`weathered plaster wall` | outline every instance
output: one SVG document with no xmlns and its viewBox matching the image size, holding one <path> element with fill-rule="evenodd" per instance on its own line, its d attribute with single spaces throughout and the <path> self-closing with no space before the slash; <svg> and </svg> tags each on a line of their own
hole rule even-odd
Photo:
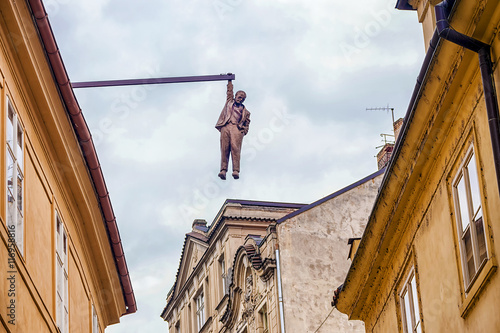
<svg viewBox="0 0 500 333">
<path fill-rule="evenodd" d="M 9 0 L 0 2 L 0 188 L 0 280 L 0 332 L 58 332 L 56 325 L 55 278 L 55 212 L 57 211 L 67 231 L 68 257 L 69 331 L 74 332 L 89 332 L 91 320 L 91 304 L 97 312 L 101 333 L 109 324 L 118 322 L 120 317 L 126 310 L 119 278 L 93 185 L 90 180 L 82 154 L 58 92 L 43 49 L 40 43 L 27 2 Z M 22 230 L 15 230 L 23 234 L 23 252 L 15 252 L 15 265 L 8 262 L 9 247 L 13 247 L 6 224 L 7 208 L 6 145 L 7 97 L 15 110 L 23 130 L 24 164 L 24 193 L 23 200 L 24 224 Z M 11 301 L 15 303 L 15 324 L 9 323 L 11 319 L 8 307 Z M 11 286 L 7 278 L 15 274 L 15 291 L 9 292 Z"/>
<path fill-rule="evenodd" d="M 382 278 L 368 280 L 360 297 L 365 302 L 361 310 L 366 319 L 365 323 L 367 332 L 395 332 L 401 329 L 401 310 L 396 296 L 410 265 L 415 267 L 420 314 L 424 331 L 429 332 L 499 332 L 500 280 L 497 273 L 500 227 L 497 222 L 500 215 L 500 199 L 493 159 L 489 128 L 477 55 L 454 46 L 445 41 L 419 103 L 414 122 L 414 130 L 421 136 L 413 142 L 422 143 L 416 148 L 401 154 L 411 166 L 410 173 L 400 178 L 408 177 L 400 198 L 390 197 L 380 204 L 374 216 L 377 221 L 386 221 L 385 217 L 391 215 L 389 225 L 385 230 L 394 240 L 380 247 L 379 252 L 371 257 L 377 268 L 376 274 Z M 488 258 L 469 290 L 464 289 L 459 245 L 451 183 L 464 156 L 472 144 L 477 162 L 487 240 Z M 480 22 L 473 35 L 491 44 L 494 63 L 498 65 L 500 44 L 498 37 L 500 23 L 500 6 L 497 1 L 461 1 L 458 9 L 457 18 L 474 13 L 474 23 Z M 496 66 L 494 76 L 498 87 L 500 68 Z M 467 20 L 456 20 L 454 26 L 466 26 Z M 413 143 L 408 140 L 403 146 L 413 148 Z M 390 200 L 397 200 L 398 204 L 393 212 L 394 205 Z M 358 269 L 361 275 L 369 273 Z M 385 267 L 378 266 L 381 261 Z"/>
<path fill-rule="evenodd" d="M 383 175 L 379 176 L 304 212 L 280 223 L 277 229 L 281 262 L 285 326 L 287 332 L 314 332 L 332 309 L 331 303 L 334 290 L 342 284 L 351 262 L 347 259 L 349 251 L 348 239 L 354 237 L 361 237 Z M 319 332 L 364 332 L 364 325 L 358 321 L 348 321 L 346 316 L 334 309 L 332 313 Z"/>
</svg>

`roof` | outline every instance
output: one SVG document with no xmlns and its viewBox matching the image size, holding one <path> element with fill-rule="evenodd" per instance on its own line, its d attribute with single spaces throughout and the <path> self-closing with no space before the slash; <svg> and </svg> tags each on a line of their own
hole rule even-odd
<svg viewBox="0 0 500 333">
<path fill-rule="evenodd" d="M 74 130 L 78 139 L 83 157 L 87 165 L 90 177 L 94 187 L 107 232 L 109 241 L 114 258 L 121 285 L 126 307 L 126 314 L 132 313 L 136 312 L 137 308 L 135 297 L 132 287 L 129 273 L 115 217 L 103 175 L 90 132 L 77 101 L 68 76 L 52 30 L 48 19 L 48 15 L 41 0 L 27 0 L 28 5 L 31 10 L 35 26 L 38 30 L 41 43 L 46 52 L 48 61 L 53 73 L 55 83 L 60 93 L 61 99 L 65 107 Z"/>
<path fill-rule="evenodd" d="M 277 222 L 279 224 L 293 217 L 298 215 L 319 205 L 340 195 L 349 191 L 350 190 L 355 188 L 366 182 L 375 178 L 380 175 L 382 175 L 385 171 L 385 167 L 376 172 L 342 189 L 331 194 L 308 205 L 304 205 L 299 209 L 279 219 Z"/>
<path fill-rule="evenodd" d="M 206 236 L 198 232 L 190 232 L 186 234 L 181 253 L 180 261 L 173 286 L 167 296 L 167 303 L 162 312 L 161 317 L 165 316 L 167 309 L 171 303 L 175 300 L 174 295 L 177 285 L 181 268 L 182 262 L 183 261 L 187 243 L 190 237 L 194 238 L 205 243 L 209 243 L 215 231 L 221 224 L 222 219 L 220 218 L 225 209 L 228 204 L 239 204 L 243 206 L 269 207 L 284 208 L 292 208 L 296 209 L 305 206 L 305 204 L 261 201 L 247 200 L 232 199 L 226 199 L 211 225 L 207 227 Z M 225 216 L 234 219 L 243 219 L 265 221 L 272 221 L 272 218 L 254 218 L 235 216 Z M 258 246 L 262 243 L 263 238 L 259 236 L 250 234 L 245 237 L 253 239 Z M 256 260 L 260 259 L 260 254 L 255 255 Z M 199 262 L 203 261 L 202 259 L 204 255 L 200 258 Z M 198 226 L 196 229 L 201 230 Z M 258 266 L 258 262 L 254 263 Z"/>
<path fill-rule="evenodd" d="M 409 4 L 409 0 L 397 0 L 397 2 L 395 8 L 399 9 L 400 10 L 415 10 L 412 5 Z"/>
</svg>

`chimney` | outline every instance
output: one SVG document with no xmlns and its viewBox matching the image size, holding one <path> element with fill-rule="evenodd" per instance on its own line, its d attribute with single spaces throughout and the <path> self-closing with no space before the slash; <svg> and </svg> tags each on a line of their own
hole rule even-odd
<svg viewBox="0 0 500 333">
<path fill-rule="evenodd" d="M 400 118 L 396 120 L 393 125 L 394 131 L 395 140 L 396 142 L 398 137 L 403 124 L 403 118 Z"/>
<path fill-rule="evenodd" d="M 388 164 L 391 157 L 394 146 L 394 144 L 390 143 L 386 143 L 383 147 L 381 151 L 377 154 L 377 158 L 378 170 L 382 169 L 383 168 Z"/>
<path fill-rule="evenodd" d="M 195 219 L 192 224 L 192 231 L 194 232 L 203 233 L 203 234 L 207 232 L 208 230 L 207 225 L 207 221 L 203 219 Z"/>
<path fill-rule="evenodd" d="M 378 170 L 379 170 L 385 167 L 389 163 L 394 147 L 394 143 L 386 142 L 379 153 L 377 155 L 377 160 Z M 394 135 L 394 142 L 396 142 L 403 124 L 403 118 L 400 118 L 393 123 Z"/>
</svg>

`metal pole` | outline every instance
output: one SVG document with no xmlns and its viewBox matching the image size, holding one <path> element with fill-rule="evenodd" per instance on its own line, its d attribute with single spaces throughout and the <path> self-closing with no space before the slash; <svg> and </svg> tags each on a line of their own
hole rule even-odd
<svg viewBox="0 0 500 333">
<path fill-rule="evenodd" d="M 275 249 L 276 260 L 277 272 L 278 292 L 279 311 L 280 317 L 280 324 L 281 328 L 280 333 L 285 333 L 284 309 L 283 304 L 282 286 L 281 281 L 280 257 L 279 250 L 279 249 Z"/>
<path fill-rule="evenodd" d="M 227 73 L 228 74 L 212 75 L 198 76 L 176 77 L 153 78 L 141 79 L 110 80 L 106 81 L 95 81 L 79 82 L 75 82 L 71 84 L 72 88 L 91 88 L 102 87 L 119 86 L 136 85 L 159 84 L 172 83 L 195 82 L 210 81 L 231 80 L 235 80 L 235 74 Z"/>
</svg>

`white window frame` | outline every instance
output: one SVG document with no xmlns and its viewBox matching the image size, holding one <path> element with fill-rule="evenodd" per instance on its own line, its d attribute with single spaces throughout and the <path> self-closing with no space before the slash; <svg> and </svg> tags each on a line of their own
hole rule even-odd
<svg viewBox="0 0 500 333">
<path fill-rule="evenodd" d="M 196 297 L 196 312 L 197 322 L 198 328 L 197 326 L 198 331 L 200 331 L 205 323 L 205 303 L 204 294 L 202 290 Z"/>
<path fill-rule="evenodd" d="M 223 297 L 226 295 L 227 291 L 226 292 L 227 276 L 227 271 L 225 263 L 225 259 L 224 255 L 221 255 L 220 259 L 219 257 L 219 264 L 221 275 L 220 274 L 221 282 L 221 297 Z"/>
<path fill-rule="evenodd" d="M 422 326 L 422 320 L 420 314 L 420 308 L 418 298 L 418 293 L 416 280 L 416 276 L 414 267 L 412 267 L 409 272 L 403 284 L 399 293 L 399 300 L 401 312 L 402 327 L 404 333 L 419 333 L 423 331 Z M 411 332 L 409 329 L 408 324 L 412 325 L 411 326 Z M 411 323 L 408 323 L 408 319 L 410 319 Z"/>
<path fill-rule="evenodd" d="M 469 291 L 484 264 L 488 261 L 489 256 L 488 245 L 486 234 L 487 230 L 484 216 L 483 201 L 480 188 L 481 186 L 479 170 L 477 160 L 473 145 L 470 146 L 457 172 L 452 184 L 455 212 L 455 219 L 459 241 L 461 265 L 465 291 Z M 468 233 L 471 243 L 472 257 L 474 268 L 474 272 L 469 272 L 467 256 L 466 238 Z M 485 248 L 484 258 L 480 259 L 480 241 Z M 479 226 L 478 222 L 482 223 L 482 238 L 477 232 Z M 462 181 L 465 196 L 461 195 L 459 188 Z M 474 223 L 476 227 L 471 227 Z M 464 227 L 464 222 L 467 223 Z"/>
<path fill-rule="evenodd" d="M 92 305 L 92 333 L 99 333 L 99 325 L 97 313 L 93 304 Z"/>
<path fill-rule="evenodd" d="M 8 97 L 7 100 L 6 124 L 7 128 L 6 133 L 6 177 L 7 181 L 6 196 L 7 200 L 6 204 L 7 210 L 6 215 L 6 222 L 8 227 L 14 227 L 15 237 L 15 241 L 20 253 L 23 254 L 24 246 L 24 181 L 24 132 L 15 109 Z"/>
<path fill-rule="evenodd" d="M 57 325 L 61 333 L 69 333 L 69 308 L 68 285 L 68 239 L 66 229 L 56 210 L 56 226 L 55 230 L 56 236 L 56 249 L 55 253 L 56 267 L 56 319 Z"/>
</svg>

